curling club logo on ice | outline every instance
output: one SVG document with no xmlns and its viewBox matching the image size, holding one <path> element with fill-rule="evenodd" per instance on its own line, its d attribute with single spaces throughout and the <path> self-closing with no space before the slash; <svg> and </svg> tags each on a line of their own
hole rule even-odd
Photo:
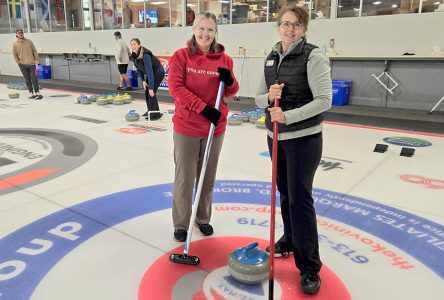
<svg viewBox="0 0 444 300">
<path fill-rule="evenodd" d="M 407 137 L 387 137 L 383 139 L 383 140 L 388 143 L 401 146 L 418 147 L 427 147 L 432 145 L 432 143 L 428 141 L 420 139 Z"/>
</svg>

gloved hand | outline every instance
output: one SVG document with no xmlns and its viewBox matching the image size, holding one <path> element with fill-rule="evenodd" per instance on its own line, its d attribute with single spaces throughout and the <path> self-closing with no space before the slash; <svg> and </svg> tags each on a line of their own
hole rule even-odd
<svg viewBox="0 0 444 300">
<path fill-rule="evenodd" d="M 221 116 L 221 112 L 218 110 L 208 105 L 206 105 L 204 109 L 199 113 L 206 118 L 214 124 L 216 127 Z"/>
<path fill-rule="evenodd" d="M 218 67 L 219 76 L 219 80 L 225 83 L 226 86 L 231 86 L 234 82 L 234 80 L 231 74 L 230 70 L 226 69 L 227 68 Z"/>
</svg>

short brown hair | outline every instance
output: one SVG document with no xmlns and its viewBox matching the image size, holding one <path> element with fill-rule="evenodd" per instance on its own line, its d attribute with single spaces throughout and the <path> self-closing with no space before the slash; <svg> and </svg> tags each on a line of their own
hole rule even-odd
<svg viewBox="0 0 444 300">
<path fill-rule="evenodd" d="M 278 14 L 277 19 L 277 25 L 279 26 L 281 22 L 282 18 L 285 13 L 290 11 L 293 12 L 303 26 L 305 31 L 308 29 L 309 16 L 307 8 L 302 4 L 296 4 L 292 3 L 281 8 Z"/>
</svg>

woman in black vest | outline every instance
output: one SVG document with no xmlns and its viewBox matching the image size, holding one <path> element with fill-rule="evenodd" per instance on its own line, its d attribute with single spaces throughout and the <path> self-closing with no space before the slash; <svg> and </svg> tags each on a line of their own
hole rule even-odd
<svg viewBox="0 0 444 300">
<path fill-rule="evenodd" d="M 155 57 L 151 51 L 141 45 L 140 39 L 134 38 L 130 42 L 132 52 L 130 57 L 137 69 L 139 75 L 142 79 L 143 87 L 145 91 L 145 97 L 147 105 L 147 112 L 143 115 L 148 120 L 156 120 L 160 119 L 162 115 L 159 111 L 158 101 L 156 95 L 157 90 L 161 83 L 165 75 L 164 69 L 159 60 Z M 155 113 L 150 113 L 151 111 L 155 111 Z"/>
<path fill-rule="evenodd" d="M 278 31 L 281 41 L 275 45 L 265 61 L 263 77 L 260 81 L 255 101 L 258 106 L 264 108 L 266 113 L 267 139 L 270 155 L 272 151 L 273 122 L 278 121 L 277 187 L 280 193 L 281 212 L 284 225 L 284 235 L 275 243 L 275 253 L 279 255 L 293 252 L 296 265 L 301 274 L 300 287 L 303 293 L 313 295 L 319 291 L 321 283 L 319 273 L 322 265 L 319 252 L 316 218 L 312 195 L 312 187 L 314 176 L 322 155 L 322 113 L 331 107 L 332 93 L 329 60 L 317 47 L 307 42 L 305 38 L 309 17 L 306 7 L 291 5 L 281 9 L 277 19 Z M 279 99 L 281 107 L 274 107 L 274 99 Z"/>
</svg>

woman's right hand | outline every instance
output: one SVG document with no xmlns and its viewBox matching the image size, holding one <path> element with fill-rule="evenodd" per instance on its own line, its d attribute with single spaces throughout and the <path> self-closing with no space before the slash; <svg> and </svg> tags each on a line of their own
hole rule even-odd
<svg viewBox="0 0 444 300">
<path fill-rule="evenodd" d="M 282 92 L 283 86 L 284 88 L 284 83 L 280 83 L 282 84 L 274 84 L 270 86 L 269 91 L 268 98 L 269 102 L 271 102 L 277 99 L 281 99 Z"/>
<path fill-rule="evenodd" d="M 149 85 L 145 82 L 147 81 L 142 81 L 143 86 L 144 90 L 147 90 L 148 86 Z"/>
</svg>

